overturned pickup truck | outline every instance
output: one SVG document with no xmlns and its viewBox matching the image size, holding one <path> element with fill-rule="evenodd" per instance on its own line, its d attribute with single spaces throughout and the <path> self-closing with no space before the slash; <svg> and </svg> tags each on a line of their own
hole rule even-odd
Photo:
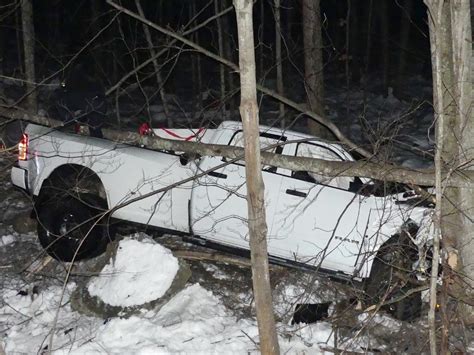
<svg viewBox="0 0 474 355">
<path fill-rule="evenodd" d="M 110 220 L 123 220 L 189 236 L 201 242 L 238 251 L 249 250 L 244 160 L 230 161 L 222 157 L 204 157 L 190 159 L 171 151 L 157 151 L 30 124 L 26 129 L 19 146 L 19 159 L 11 174 L 13 184 L 25 190 L 34 197 L 37 216 L 39 241 L 49 254 L 61 260 L 69 261 L 99 255 L 113 236 Z M 421 198 L 404 186 L 392 186 L 360 177 L 325 177 L 308 172 L 261 166 L 265 187 L 266 218 L 268 229 L 268 250 L 271 261 L 314 268 L 333 277 L 353 281 L 364 281 L 366 293 L 387 303 L 400 299 L 397 303 L 390 304 L 389 309 L 399 318 L 406 319 L 417 315 L 421 306 L 420 294 L 401 295 L 411 287 L 410 280 L 416 280 L 427 270 L 430 240 L 431 209 L 426 207 Z M 353 162 L 353 157 L 340 145 L 321 141 L 305 134 L 262 126 L 260 130 L 261 147 L 277 154 Z M 224 122 L 216 129 L 202 130 L 186 138 L 208 143 L 243 147 L 243 130 L 239 122 Z M 182 132 L 168 131 L 176 139 L 183 137 Z"/>
</svg>

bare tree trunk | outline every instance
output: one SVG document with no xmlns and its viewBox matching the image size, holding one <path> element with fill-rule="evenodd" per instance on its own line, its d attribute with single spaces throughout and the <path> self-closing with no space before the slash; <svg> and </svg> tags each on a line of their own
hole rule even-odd
<svg viewBox="0 0 474 355">
<path fill-rule="evenodd" d="M 193 75 L 194 80 L 193 81 L 193 88 L 195 92 L 194 98 L 196 96 L 198 101 L 197 106 L 198 111 L 201 111 L 203 107 L 203 89 L 201 65 L 201 55 L 197 53 L 198 54 L 192 55 Z M 194 17 L 196 13 L 196 3 L 197 2 L 193 1 L 190 6 L 190 18 Z M 199 31 L 193 31 L 191 36 L 196 44 L 199 44 Z"/>
<path fill-rule="evenodd" d="M 473 171 L 474 149 L 474 121 L 472 103 L 472 38 L 469 2 L 465 0 L 455 0 L 448 3 L 438 0 L 425 0 L 429 10 L 429 20 L 434 84 L 434 107 L 438 116 L 441 112 L 444 117 L 443 128 L 444 136 L 441 155 L 446 168 L 452 170 L 464 166 L 469 171 Z M 465 323 L 474 324 L 474 308 L 463 303 L 474 299 L 474 195 L 465 188 L 446 188 L 443 198 L 442 213 L 443 279 L 450 288 L 450 294 L 456 296 L 461 302 L 461 315 Z"/>
<path fill-rule="evenodd" d="M 275 8 L 275 53 L 277 76 L 277 90 L 278 94 L 284 96 L 283 79 L 282 65 L 281 48 L 281 38 L 282 34 L 281 31 L 280 8 L 280 0 L 274 0 Z M 281 101 L 279 107 L 279 120 L 282 128 L 286 128 L 285 115 L 285 106 Z"/>
<path fill-rule="evenodd" d="M 90 23 L 91 31 L 94 35 L 100 32 L 102 25 L 101 21 L 102 7 L 103 6 L 102 2 L 96 1 L 90 1 Z M 104 54 L 103 50 L 101 45 L 97 50 L 93 51 L 92 55 L 94 58 L 96 63 L 95 65 L 100 68 L 101 72 L 105 74 L 105 70 L 109 62 L 108 58 Z M 102 38 L 98 38 L 99 41 Z"/>
<path fill-rule="evenodd" d="M 35 45 L 34 32 L 33 13 L 32 0 L 21 0 L 21 12 L 23 36 L 24 63 L 25 69 L 26 89 L 28 94 L 26 98 L 27 108 L 35 113 L 37 109 L 37 95 L 35 87 L 35 56 L 34 49 Z"/>
<path fill-rule="evenodd" d="M 462 165 L 467 164 L 469 170 L 474 171 L 474 117 L 473 96 L 474 92 L 472 83 L 474 74 L 473 61 L 473 42 L 471 26 L 471 8 L 468 0 L 455 0 L 450 2 L 453 53 L 454 77 L 454 92 L 457 126 L 460 134 L 457 138 L 459 157 L 458 162 Z M 458 194 L 460 228 L 457 233 L 457 243 L 459 251 L 460 261 L 459 269 L 462 276 L 462 289 L 466 291 L 466 296 L 474 300 L 474 194 L 469 190 L 460 188 Z M 462 302 L 460 309 L 463 319 L 466 324 L 474 325 L 474 308 Z"/>
<path fill-rule="evenodd" d="M 353 3 L 352 17 L 349 19 L 350 23 L 350 44 L 348 47 L 348 51 L 350 67 L 350 78 L 352 83 L 360 83 L 361 76 L 362 72 L 362 64 L 360 59 L 362 55 L 361 46 L 362 41 L 361 40 L 361 24 L 365 22 L 361 21 L 362 14 L 362 10 L 357 1 Z"/>
<path fill-rule="evenodd" d="M 264 45 L 263 45 L 265 34 L 265 21 L 264 10 L 265 0 L 259 0 L 260 4 L 260 16 L 259 35 L 259 39 L 260 43 L 258 43 L 259 47 L 259 75 L 258 79 L 262 81 L 263 82 L 265 72 L 264 67 Z"/>
<path fill-rule="evenodd" d="M 382 47 L 381 56 L 382 66 L 383 84 L 385 93 L 388 93 L 390 68 L 389 69 L 390 57 L 389 32 L 389 28 L 390 24 L 389 22 L 388 7 L 388 0 L 377 0 L 381 2 L 380 3 L 379 10 L 380 28 L 382 36 Z"/>
<path fill-rule="evenodd" d="M 221 63 L 219 64 L 220 84 L 220 102 L 222 113 L 222 117 L 224 121 L 227 118 L 226 105 L 226 93 L 225 70 L 225 66 Z M 221 16 L 216 19 L 218 38 L 218 48 L 219 56 L 224 57 L 223 33 Z M 220 5 L 221 0 L 214 0 L 214 4 L 215 14 L 217 14 L 220 12 L 220 8 L 219 3 Z"/>
<path fill-rule="evenodd" d="M 405 68 L 411 30 L 412 17 L 414 4 L 413 0 L 405 0 L 405 6 L 402 10 L 402 14 L 400 26 L 400 44 L 399 57 L 397 77 L 395 92 L 399 97 L 400 95 L 404 81 Z"/>
<path fill-rule="evenodd" d="M 346 50 L 345 57 L 345 67 L 346 85 L 347 93 L 349 93 L 351 78 L 350 67 L 351 47 L 352 46 L 350 33 L 352 29 L 351 22 L 351 10 L 352 4 L 351 0 L 347 0 L 347 7 L 346 18 L 345 45 Z M 349 109 L 347 106 L 347 110 Z M 348 116 L 348 111 L 347 114 Z"/>
<path fill-rule="evenodd" d="M 15 13 L 16 44 L 17 48 L 16 49 L 18 61 L 18 69 L 20 73 L 24 73 L 24 68 L 23 70 L 24 62 L 22 55 L 22 46 L 21 46 L 23 42 L 21 28 L 20 24 L 21 20 L 21 11 L 16 10 Z"/>
<path fill-rule="evenodd" d="M 230 16 L 226 15 L 222 17 L 222 22 L 223 32 L 227 34 L 228 36 L 224 43 L 224 48 L 225 58 L 233 62 L 234 60 L 233 50 L 234 46 L 232 45 L 231 36 L 229 35 L 230 31 L 229 17 Z M 230 115 L 233 117 L 237 110 L 237 106 L 236 95 L 234 95 L 234 90 L 236 90 L 235 77 L 234 72 L 227 70 L 228 91 L 231 95 L 229 98 L 229 107 Z M 231 3 L 231 1 L 225 0 L 223 8 L 227 8 Z"/>
<path fill-rule="evenodd" d="M 279 354 L 279 347 L 274 318 L 267 251 L 267 228 L 265 216 L 264 186 L 261 169 L 258 108 L 256 90 L 256 73 L 252 9 L 253 4 L 252 0 L 234 0 L 238 31 L 240 79 L 241 89 L 241 100 L 240 111 L 243 124 L 245 147 L 246 177 L 248 209 L 248 220 L 251 256 L 252 270 L 252 278 L 260 340 L 260 351 L 264 354 Z"/>
<path fill-rule="evenodd" d="M 324 106 L 323 99 L 324 95 L 323 74 L 322 41 L 320 15 L 320 0 L 302 0 L 304 52 L 305 80 L 305 88 L 308 100 L 308 104 L 311 110 L 319 115 L 324 116 Z M 330 138 L 331 136 L 325 127 L 317 123 L 312 120 L 308 120 L 308 127 L 311 134 L 324 138 Z"/>
<path fill-rule="evenodd" d="M 167 104 L 166 97 L 163 80 L 162 80 L 160 67 L 156 58 L 152 61 L 155 72 L 157 83 L 159 87 L 160 97 L 162 101 L 164 113 L 166 118 L 168 127 L 172 127 L 173 122 L 169 112 Z M 143 24 L 143 29 L 148 45 L 151 57 L 155 57 L 156 53 L 154 49 L 154 45 L 148 25 Z M 140 16 L 145 17 L 142 7 L 139 0 L 135 0 L 136 7 Z"/>
<path fill-rule="evenodd" d="M 436 9 L 437 11 L 432 12 L 433 23 L 438 29 L 438 34 L 431 36 L 431 45 L 433 49 L 433 67 L 437 74 L 433 76 L 433 90 L 435 99 L 434 103 L 436 118 L 436 152 L 435 159 L 436 199 L 437 203 L 435 208 L 434 223 L 435 229 L 433 243 L 433 252 L 432 267 L 430 281 L 430 308 L 428 314 L 430 353 L 433 355 L 437 355 L 437 339 L 436 316 L 438 275 L 440 256 L 440 243 L 442 232 L 443 220 L 442 216 L 443 212 L 443 189 L 441 176 L 443 152 L 443 146 L 445 139 L 445 120 L 443 86 L 443 76 L 438 71 L 441 67 L 441 54 L 440 49 L 442 38 L 440 29 L 441 25 L 443 11 Z"/>
<path fill-rule="evenodd" d="M 373 13 L 373 0 L 370 0 L 369 3 L 367 22 L 367 27 L 366 48 L 365 56 L 364 75 L 367 77 L 369 69 L 371 52 L 372 38 L 371 31 L 372 33 Z"/>
</svg>

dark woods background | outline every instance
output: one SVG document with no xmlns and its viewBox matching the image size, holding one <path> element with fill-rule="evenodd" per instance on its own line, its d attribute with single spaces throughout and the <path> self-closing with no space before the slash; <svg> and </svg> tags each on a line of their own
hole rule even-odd
<svg viewBox="0 0 474 355">
<path fill-rule="evenodd" d="M 429 80 L 431 72 L 426 8 L 421 0 L 321 0 L 322 44 L 325 87 L 358 87 L 386 96 L 391 86 L 398 99 L 408 97 L 404 80 L 417 74 Z M 35 31 L 35 60 L 37 83 L 57 72 L 56 79 L 60 81 L 67 76 L 70 69 L 78 66 L 85 77 L 91 77 L 102 84 L 106 90 L 111 87 L 127 73 L 151 56 L 141 23 L 125 15 L 116 16 L 117 12 L 103 1 L 85 0 L 81 1 L 35 0 L 33 4 Z M 158 59 L 166 93 L 186 102 L 192 100 L 194 105 L 203 108 L 219 104 L 219 64 L 177 42 L 169 46 L 170 38 L 151 29 L 155 52 L 169 47 L 168 51 Z M 297 102 L 304 102 L 303 71 L 303 50 L 302 1 L 281 0 L 282 63 L 285 93 Z M 231 0 L 213 1 L 206 0 L 186 1 L 156 1 L 140 0 L 145 14 L 149 20 L 180 33 L 201 23 L 217 12 L 233 5 Z M 274 3 L 270 0 L 257 0 L 254 6 L 256 31 L 257 79 L 272 88 L 276 88 Z M 19 1 L 2 1 L 0 23 L 1 62 L 0 69 L 2 75 L 17 78 L 23 78 L 21 18 Z M 140 100 L 144 87 L 156 88 L 154 92 L 147 92 L 147 103 L 159 102 L 158 87 L 151 63 L 123 83 L 119 90 L 125 94 L 120 100 Z M 221 20 L 223 39 L 223 56 L 238 64 L 235 12 L 230 10 Z M 212 52 L 218 53 L 218 28 L 215 20 L 204 27 L 186 36 Z M 237 105 L 238 77 L 226 69 L 226 87 L 229 105 Z M 120 1 L 121 5 L 136 13 L 137 9 L 134 1 Z"/>
</svg>

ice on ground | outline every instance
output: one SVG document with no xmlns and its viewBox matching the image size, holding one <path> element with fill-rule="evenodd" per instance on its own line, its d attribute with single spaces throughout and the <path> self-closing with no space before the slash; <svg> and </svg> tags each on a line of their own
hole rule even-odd
<svg viewBox="0 0 474 355">
<path fill-rule="evenodd" d="M 88 291 L 91 296 L 96 296 L 106 303 L 113 306 L 127 307 L 140 305 L 162 297 L 171 285 L 179 267 L 178 259 L 172 255 L 171 251 L 165 248 L 151 240 L 145 240 L 139 241 L 127 238 L 119 242 L 116 256 L 104 267 L 99 276 L 92 279 L 88 286 Z"/>
</svg>

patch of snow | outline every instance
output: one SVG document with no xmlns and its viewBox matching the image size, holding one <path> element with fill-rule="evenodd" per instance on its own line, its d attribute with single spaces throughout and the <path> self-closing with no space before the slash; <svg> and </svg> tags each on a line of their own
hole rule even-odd
<svg viewBox="0 0 474 355">
<path fill-rule="evenodd" d="M 139 241 L 128 238 L 120 241 L 115 259 L 105 266 L 98 277 L 93 278 L 88 285 L 88 291 L 91 296 L 96 296 L 109 305 L 125 307 L 140 305 L 162 297 L 171 285 L 179 267 L 177 258 L 173 256 L 170 250 L 165 248 L 151 240 L 146 240 Z"/>
<path fill-rule="evenodd" d="M 358 316 L 359 323 L 363 323 L 369 321 L 381 326 L 388 328 L 394 332 L 399 331 L 402 325 L 401 321 L 395 319 L 387 315 L 382 313 L 378 313 L 374 315 L 372 314 L 367 313 L 363 313 Z"/>
<path fill-rule="evenodd" d="M 219 280 L 225 280 L 229 279 L 229 276 L 221 270 L 220 270 L 218 266 L 211 264 L 207 264 L 207 263 L 203 266 L 205 266 L 206 271 L 210 272 L 214 278 L 215 278 Z"/>
<path fill-rule="evenodd" d="M 0 246 L 6 246 L 15 242 L 16 240 L 15 236 L 11 235 L 5 235 L 0 238 Z"/>
<path fill-rule="evenodd" d="M 41 349 L 45 349 L 49 341 L 49 337 L 51 333 L 55 334 L 54 348 L 68 346 L 72 338 L 77 334 L 76 323 L 82 332 L 76 341 L 84 341 L 84 337 L 90 339 L 93 334 L 88 324 L 90 320 L 86 322 L 80 322 L 81 316 L 71 310 L 68 302 L 70 293 L 75 286 L 71 284 L 66 288 L 59 315 L 58 321 L 54 330 L 52 329 L 62 292 L 62 286 L 52 286 L 35 295 L 21 295 L 17 285 L 4 293 L 2 299 L 3 307 L 0 308 L 0 322 L 4 349 L 6 354 L 26 354 L 41 353 Z M 68 329 L 74 329 L 74 332 L 67 332 Z"/>
</svg>

